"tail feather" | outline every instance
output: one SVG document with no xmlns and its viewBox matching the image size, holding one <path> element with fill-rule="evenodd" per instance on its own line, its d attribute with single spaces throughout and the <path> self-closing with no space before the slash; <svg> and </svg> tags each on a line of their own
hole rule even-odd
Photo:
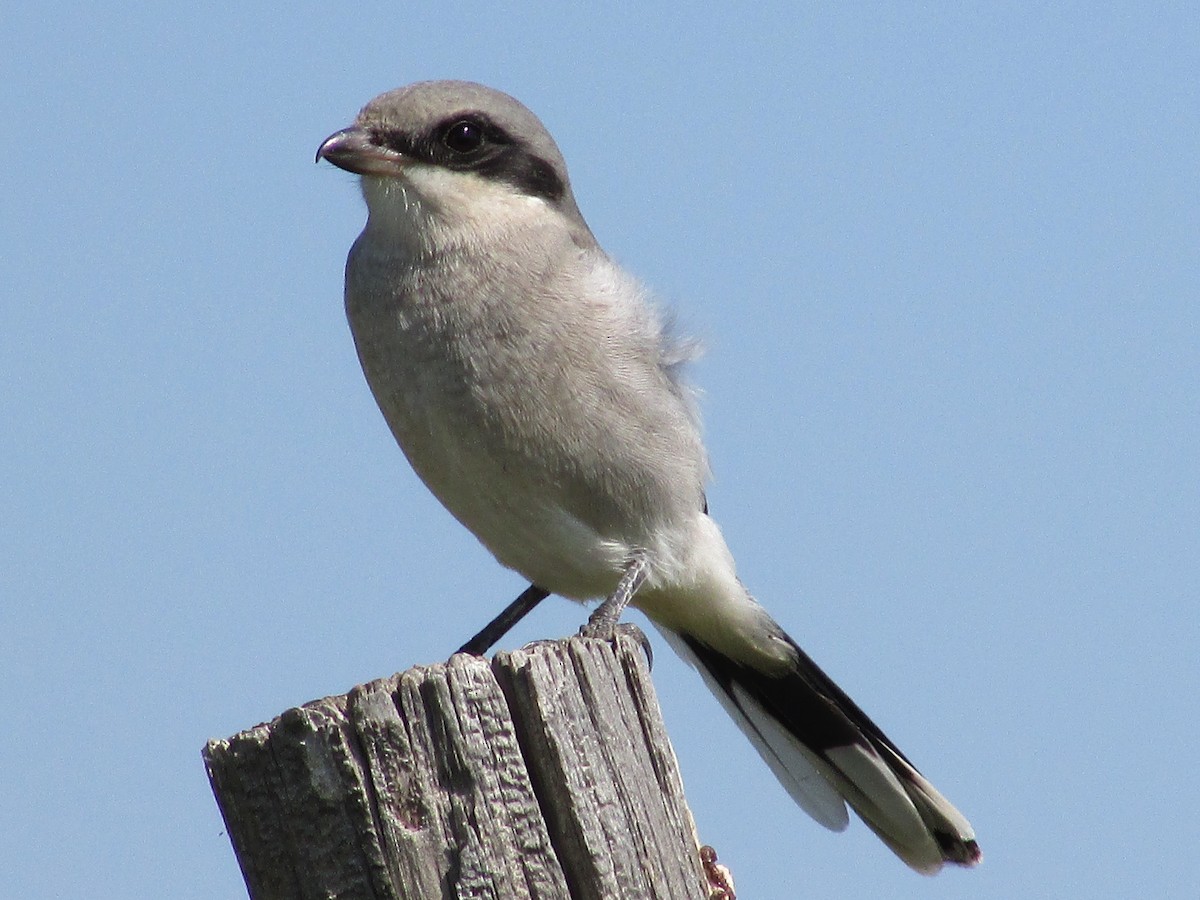
<svg viewBox="0 0 1200 900">
<path fill-rule="evenodd" d="M 846 802 L 907 865 L 924 874 L 934 874 L 947 862 L 972 867 L 983 858 L 969 822 L 931 785 L 861 709 L 782 631 L 778 632 L 795 650 L 795 662 L 784 674 L 769 674 L 722 654 L 694 637 L 663 630 L 679 654 L 697 667 L 718 699 L 746 734 L 789 794 L 808 814 L 825 827 L 840 831 L 848 825 Z"/>
</svg>

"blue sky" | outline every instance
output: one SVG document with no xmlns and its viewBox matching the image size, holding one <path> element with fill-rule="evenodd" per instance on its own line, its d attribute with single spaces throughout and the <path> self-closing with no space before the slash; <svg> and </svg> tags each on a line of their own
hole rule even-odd
<svg viewBox="0 0 1200 900">
<path fill-rule="evenodd" d="M 341 308 L 342 262 L 365 216 L 352 176 L 312 162 L 316 146 L 376 93 L 418 79 L 461 76 L 510 91 L 541 115 L 565 151 L 582 211 L 607 250 L 649 284 L 709 349 L 696 368 L 716 478 L 708 496 L 751 590 L 975 824 L 986 859 L 980 869 L 924 879 L 904 869 L 860 823 L 828 835 L 794 807 L 697 678 L 661 646 L 654 675 L 701 835 L 732 869 L 743 897 L 1191 897 L 1200 892 L 1197 757 L 1200 411 L 1200 15 L 1191 4 L 1061 4 L 1042 9 L 956 4 L 764 6 L 753 12 L 604 11 L 496 4 L 291 4 L 285 13 L 233 5 L 44 4 L 9 4 L 0 33 L 0 122 L 6 150 L 0 223 L 0 681 L 8 698 L 0 747 L 0 897 L 237 898 L 245 891 L 201 766 L 200 747 L 302 702 L 447 654 L 522 587 L 436 504 L 405 465 L 362 381 Z M 562 600 L 548 602 L 508 643 L 571 633 L 585 611 Z"/>
</svg>

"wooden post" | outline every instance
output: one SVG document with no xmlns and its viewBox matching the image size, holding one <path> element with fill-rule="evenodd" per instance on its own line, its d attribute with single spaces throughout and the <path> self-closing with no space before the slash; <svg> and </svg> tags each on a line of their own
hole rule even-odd
<svg viewBox="0 0 1200 900">
<path fill-rule="evenodd" d="M 307 898 L 480 898 L 546 900 L 561 898 L 647 898 L 707 900 L 710 895 L 693 823 L 639 644 L 623 636 L 615 644 L 578 638 L 537 644 L 487 660 L 463 655 L 354 688 L 347 695 L 314 701 L 226 740 L 209 741 L 202 754 L 252 900 Z"/>
</svg>

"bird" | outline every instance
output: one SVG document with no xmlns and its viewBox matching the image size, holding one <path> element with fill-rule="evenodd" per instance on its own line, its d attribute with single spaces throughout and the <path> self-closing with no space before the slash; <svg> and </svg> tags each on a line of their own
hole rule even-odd
<svg viewBox="0 0 1200 900">
<path fill-rule="evenodd" d="M 346 258 L 344 303 L 357 354 L 371 392 L 412 469 L 449 512 L 504 566 L 529 579 L 530 587 L 506 613 L 511 621 L 550 593 L 579 601 L 604 600 L 580 633 L 609 639 L 626 603 L 642 611 L 674 650 L 694 666 L 796 803 L 821 825 L 840 832 L 849 824 L 847 805 L 913 870 L 932 875 L 948 863 L 971 867 L 983 858 L 971 826 L 841 688 L 821 670 L 745 588 L 704 494 L 710 471 L 693 389 L 684 370 L 698 350 L 644 286 L 603 251 L 578 208 L 564 158 L 544 124 L 522 103 L 501 91 L 468 81 L 421 81 L 380 95 L 319 146 L 317 157 L 358 176 L 368 219 Z"/>
</svg>

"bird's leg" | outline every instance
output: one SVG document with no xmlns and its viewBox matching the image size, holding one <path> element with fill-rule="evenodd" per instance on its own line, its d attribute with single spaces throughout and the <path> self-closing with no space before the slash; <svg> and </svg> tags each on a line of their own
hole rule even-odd
<svg viewBox="0 0 1200 900">
<path fill-rule="evenodd" d="M 501 638 L 539 603 L 548 596 L 550 592 L 536 585 L 532 584 L 490 622 L 456 652 L 480 656 L 492 648 Z"/>
<path fill-rule="evenodd" d="M 616 626 L 625 608 L 643 583 L 649 573 L 649 564 L 641 553 L 633 556 L 627 564 L 615 590 L 591 615 L 588 621 L 580 630 L 580 635 L 584 637 L 612 640 Z"/>
</svg>

